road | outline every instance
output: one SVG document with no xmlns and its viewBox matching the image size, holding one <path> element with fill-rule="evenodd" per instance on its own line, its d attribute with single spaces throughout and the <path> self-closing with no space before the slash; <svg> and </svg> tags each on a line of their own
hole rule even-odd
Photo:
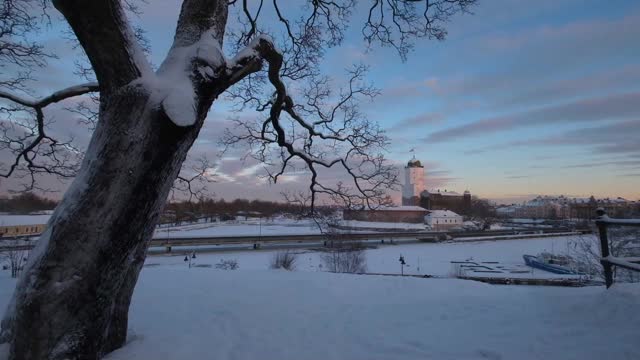
<svg viewBox="0 0 640 360">
<path fill-rule="evenodd" d="M 462 232 L 388 232 L 366 233 L 349 233 L 330 236 L 322 234 L 292 235 L 244 236 L 204 237 L 180 237 L 152 239 L 150 243 L 150 253 L 169 252 L 176 250 L 185 251 L 223 251 L 268 248 L 284 248 L 328 246 L 333 242 L 340 242 L 363 241 L 374 243 L 416 242 L 434 242 L 445 239 L 450 239 L 462 241 L 466 238 L 470 238 L 475 241 L 484 240 L 503 240 L 517 238 L 525 238 L 570 235 L 577 234 L 566 229 L 530 229 L 526 231 L 503 230 Z M 14 240 L 0 240 L 0 252 L 15 250 L 31 250 L 35 245 L 37 239 L 28 240 L 20 239 L 17 244 Z M 7 241 L 14 241 L 12 244 Z"/>
</svg>

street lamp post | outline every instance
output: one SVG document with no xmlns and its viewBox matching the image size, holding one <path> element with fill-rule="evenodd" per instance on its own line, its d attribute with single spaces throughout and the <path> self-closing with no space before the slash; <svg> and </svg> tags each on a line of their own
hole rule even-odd
<svg viewBox="0 0 640 360">
<path fill-rule="evenodd" d="M 185 255 L 184 262 L 188 262 L 188 267 L 191 268 L 192 266 L 192 259 L 196 259 L 196 255 L 194 250 L 191 255 L 190 257 L 187 253 L 187 255 Z"/>
</svg>

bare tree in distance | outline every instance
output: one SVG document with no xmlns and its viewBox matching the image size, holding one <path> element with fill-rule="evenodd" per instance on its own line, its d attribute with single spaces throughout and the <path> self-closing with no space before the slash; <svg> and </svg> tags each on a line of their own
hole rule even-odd
<svg viewBox="0 0 640 360">
<path fill-rule="evenodd" d="M 366 272 L 366 249 L 360 242 L 339 242 L 327 249 L 327 251 L 321 255 L 321 259 L 325 265 L 324 268 L 331 272 L 342 273 L 353 273 L 360 274 Z"/>
<path fill-rule="evenodd" d="M 20 245 L 24 245 L 24 240 L 16 239 L 5 239 L 1 240 L 2 247 L 3 246 L 8 248 L 0 254 L 0 259 L 3 259 L 11 273 L 11 278 L 17 278 L 25 265 L 28 257 L 29 251 L 24 249 L 20 248 Z"/>
<path fill-rule="evenodd" d="M 236 259 L 220 259 L 220 261 L 214 265 L 216 269 L 227 270 L 237 270 L 239 267 L 238 263 Z"/>
<path fill-rule="evenodd" d="M 74 179 L 29 258 L 2 322 L 2 340 L 9 343 L 9 359 L 97 359 L 122 346 L 126 340 L 129 305 L 158 217 L 213 103 L 222 95 L 263 115 L 257 124 L 238 124 L 243 133 L 228 136 L 227 144 L 245 143 L 255 148 L 253 156 L 279 168 L 271 175 L 274 183 L 293 167 L 304 167 L 310 174 L 311 206 L 320 194 L 338 197 L 349 204 L 375 206 L 382 189 L 396 181 L 382 155 L 387 139 L 377 125 L 362 118 L 356 100 L 374 97 L 376 90 L 365 81 L 366 68 L 357 66 L 349 70 L 347 81 L 339 92 L 320 74 L 319 65 L 327 48 L 340 45 L 352 18 L 355 0 L 326 1 L 318 0 L 291 3 L 237 0 L 183 0 L 172 46 L 156 71 L 149 63 L 127 13 L 131 3 L 114 0 L 52 0 L 54 6 L 68 24 L 88 60 L 96 81 L 66 88 L 38 99 L 11 89 L 0 91 L 0 99 L 32 115 L 19 121 L 7 114 L 2 120 L 17 129 L 5 149 L 16 159 L 3 169 L 2 176 L 14 176 L 19 169 L 28 175 L 44 172 L 64 177 L 73 173 Z M 394 47 L 405 58 L 416 38 L 442 39 L 446 33 L 443 25 L 455 14 L 467 11 L 475 0 L 373 0 L 361 29 L 366 44 Z M 53 103 L 99 91 L 99 112 L 88 148 L 81 154 L 48 131 L 43 109 Z M 350 175 L 351 183 L 334 186 L 321 180 L 323 170 L 338 169 Z M 2 42 L 19 42 L 20 34 L 2 35 Z M 42 1 L 10 0 L 3 3 L 42 5 Z M 83 160 L 77 169 L 72 167 L 70 158 L 78 156 Z M 226 22 L 230 15 L 240 18 L 238 27 Z M 293 6 L 303 15 L 291 17 Z"/>
</svg>

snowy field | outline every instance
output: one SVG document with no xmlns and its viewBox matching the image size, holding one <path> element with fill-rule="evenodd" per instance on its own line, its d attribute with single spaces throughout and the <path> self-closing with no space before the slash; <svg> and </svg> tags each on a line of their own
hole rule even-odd
<svg viewBox="0 0 640 360">
<path fill-rule="evenodd" d="M 320 234 L 317 224 L 311 220 L 296 220 L 279 218 L 277 219 L 253 219 L 221 222 L 199 223 L 167 227 L 163 225 L 155 231 L 154 238 L 205 237 L 243 236 L 296 235 Z M 355 221 L 345 221 L 341 225 L 355 228 L 361 228 L 366 231 L 373 229 L 384 230 L 425 230 L 425 224 L 395 223 L 378 223 Z M 9 225 L 23 225 L 46 224 L 51 215 L 0 215 L 0 226 Z"/>
<path fill-rule="evenodd" d="M 616 284 L 608 292 L 603 286 L 576 288 L 492 285 L 450 278 L 428 279 L 419 278 L 336 274 L 320 271 L 318 252 L 300 250 L 296 271 L 270 270 L 269 263 L 275 251 L 253 251 L 198 254 L 193 263 L 199 267 L 188 268 L 183 255 L 148 257 L 134 294 L 130 315 L 129 341 L 125 347 L 109 355 L 107 360 L 144 359 L 276 359 L 283 360 L 408 359 L 506 359 L 640 359 L 640 344 L 637 337 L 640 326 L 640 285 Z M 366 251 L 369 272 L 399 273 L 398 256 L 402 254 L 409 265 L 405 272 L 448 276 L 452 260 L 500 261 L 506 263 L 522 263 L 522 254 L 546 251 L 562 252 L 571 238 L 554 238 L 454 243 L 390 245 Z M 6 306 L 15 283 L 4 270 L 0 275 L 0 308 Z M 221 259 L 237 259 L 239 270 L 228 271 L 202 266 L 213 265 Z"/>
<path fill-rule="evenodd" d="M 399 274 L 401 270 L 398 260 L 401 254 L 408 265 L 404 267 L 404 274 L 446 276 L 450 275 L 453 269 L 452 261 L 463 261 L 468 260 L 477 262 L 490 261 L 497 261 L 504 265 L 516 267 L 524 264 L 522 255 L 527 254 L 536 255 L 542 251 L 560 254 L 566 253 L 571 241 L 577 240 L 577 236 L 568 236 L 533 239 L 489 241 L 473 241 L 438 243 L 422 243 L 395 245 L 383 245 L 377 244 L 378 248 L 366 250 L 367 272 Z M 195 263 L 201 265 L 214 265 L 222 259 L 236 259 L 241 270 L 263 270 L 268 269 L 272 256 L 278 250 L 252 250 L 233 252 L 219 252 L 196 255 Z M 297 254 L 296 271 L 322 271 L 321 252 L 300 249 L 294 250 Z M 175 249 L 173 255 L 159 255 L 147 257 L 147 266 L 157 266 L 186 267 L 184 260 L 185 254 Z M 531 278 L 548 277 L 555 277 L 551 273 L 532 269 Z"/>
<path fill-rule="evenodd" d="M 141 359 L 277 359 L 284 360 L 437 359 L 441 360 L 482 359 L 636 359 L 640 358 L 640 347 L 638 343 L 640 286 L 617 286 L 608 291 L 601 287 L 573 288 L 494 286 L 475 282 L 449 279 L 425 279 L 300 272 L 196 269 L 158 267 L 144 269 L 134 296 L 130 320 L 130 341 L 126 347 L 108 356 L 110 360 Z"/>
<path fill-rule="evenodd" d="M 299 235 L 316 234 L 320 233 L 319 229 L 313 221 L 299 221 L 291 220 L 269 221 L 255 219 L 257 220 L 249 220 L 225 222 L 204 223 L 167 228 L 160 228 L 155 231 L 154 238 L 163 238 L 170 237 L 174 238 L 185 237 L 228 236 L 291 235 L 295 234 Z"/>
</svg>

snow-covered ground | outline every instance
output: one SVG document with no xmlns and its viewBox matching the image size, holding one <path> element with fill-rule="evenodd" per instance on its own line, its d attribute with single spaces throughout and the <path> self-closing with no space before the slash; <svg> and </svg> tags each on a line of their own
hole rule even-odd
<svg viewBox="0 0 640 360">
<path fill-rule="evenodd" d="M 571 288 L 495 286 L 460 280 L 397 278 L 337 274 L 276 271 L 227 271 L 208 269 L 175 269 L 159 267 L 144 269 L 134 296 L 130 320 L 130 341 L 127 346 L 108 356 L 108 360 L 141 359 L 304 359 L 309 360 L 386 359 L 546 359 L 640 359 L 640 346 L 637 340 L 640 318 L 637 308 L 640 298 L 640 287 L 619 285 L 608 291 L 601 287 Z"/>
<path fill-rule="evenodd" d="M 398 259 L 402 254 L 407 264 L 404 268 L 404 274 L 422 275 L 449 276 L 453 270 L 454 266 L 450 261 L 497 261 L 506 266 L 516 267 L 524 264 L 522 255 L 527 254 L 536 255 L 541 252 L 565 253 L 571 241 L 575 240 L 576 236 L 529 239 L 489 241 L 474 241 L 439 243 L 422 243 L 395 245 L 380 245 L 376 248 L 366 250 L 367 272 L 399 274 L 401 270 Z M 263 270 L 268 269 L 272 256 L 278 250 L 250 250 L 252 251 L 219 252 L 196 255 L 195 263 L 203 265 L 214 265 L 222 259 L 236 259 L 241 270 Z M 294 251 L 298 254 L 296 266 L 297 271 L 322 271 L 321 252 L 300 249 Z M 175 250 L 173 255 L 162 255 L 147 257 L 147 265 L 155 264 L 165 266 L 186 267 L 184 256 L 179 250 Z M 539 270 L 532 270 L 531 277 L 554 277 L 552 274 Z"/>
<path fill-rule="evenodd" d="M 226 222 L 222 222 L 204 223 L 167 228 L 160 228 L 155 231 L 154 238 L 177 237 L 195 237 L 218 236 L 227 236 L 290 235 L 294 234 L 303 235 L 320 233 L 319 229 L 313 221 L 305 221 L 287 220 L 273 221 L 261 220 L 263 221 L 257 220 L 249 220 Z"/>
<path fill-rule="evenodd" d="M 193 224 L 167 228 L 163 227 L 156 230 L 154 237 L 156 238 L 173 237 L 195 237 L 218 236 L 243 236 L 294 235 L 320 234 L 320 231 L 316 223 L 311 220 L 295 220 L 287 219 L 267 220 L 251 219 L 249 220 Z M 414 231 L 425 230 L 425 224 L 399 223 L 386 223 L 354 221 L 341 221 L 340 225 L 354 230 L 361 229 L 364 231 L 385 230 L 407 230 Z"/>
<path fill-rule="evenodd" d="M 367 229 L 380 229 L 384 230 L 388 229 L 395 230 L 410 230 L 415 231 L 426 230 L 426 225 L 422 223 L 404 223 L 382 222 L 373 222 L 350 220 L 342 220 L 339 225 L 345 227 L 356 229 L 360 228 Z"/>
<path fill-rule="evenodd" d="M 297 220 L 281 218 L 275 219 L 256 219 L 245 220 L 190 224 L 168 227 L 164 225 L 158 228 L 155 233 L 154 238 L 179 237 L 236 236 L 300 235 L 315 234 L 321 233 L 318 227 L 312 220 Z M 394 230 L 425 230 L 425 224 L 395 223 L 380 223 L 353 221 L 346 221 L 341 225 L 357 228 L 369 229 L 374 228 L 383 230 L 387 229 Z M 22 225 L 45 224 L 51 215 L 0 215 L 0 226 L 9 225 Z"/>
<path fill-rule="evenodd" d="M 30 225 L 35 225 L 46 224 L 49 219 L 51 215 L 10 215 L 4 214 L 0 216 L 0 226 Z"/>
<path fill-rule="evenodd" d="M 194 267 L 188 268 L 182 255 L 148 257 L 135 291 L 130 313 L 129 340 L 125 347 L 107 356 L 108 360 L 141 359 L 306 359 L 310 360 L 353 359 L 536 359 L 553 360 L 610 358 L 640 359 L 640 344 L 637 339 L 640 322 L 640 284 L 616 284 L 608 291 L 602 286 L 578 288 L 492 285 L 450 278 L 428 279 L 399 277 L 335 274 L 319 271 L 320 258 L 317 252 L 299 250 L 296 271 L 270 270 L 269 263 L 275 251 L 252 251 L 197 254 Z M 402 254 L 409 265 L 407 272 L 447 276 L 453 260 L 498 261 L 506 263 L 522 263 L 521 254 L 545 251 L 562 252 L 571 237 L 530 240 L 513 240 L 453 243 L 392 245 L 366 251 L 369 272 L 399 273 L 398 256 Z M 0 275 L 0 308 L 6 306 L 15 283 L 4 270 Z M 216 264 L 221 259 L 236 259 L 240 267 L 233 272 L 203 266 Z"/>
</svg>

